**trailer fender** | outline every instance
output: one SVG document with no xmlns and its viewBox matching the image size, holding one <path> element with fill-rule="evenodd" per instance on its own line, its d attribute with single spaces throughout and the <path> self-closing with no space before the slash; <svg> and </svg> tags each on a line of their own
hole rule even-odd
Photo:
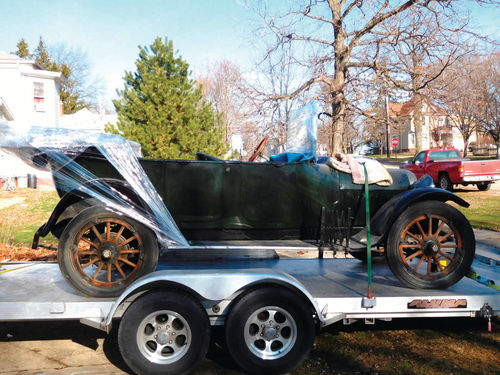
<svg viewBox="0 0 500 375">
<path fill-rule="evenodd" d="M 271 285 L 284 287 L 293 291 L 310 303 L 316 314 L 321 326 L 323 326 L 325 321 L 315 299 L 303 285 L 295 278 L 283 272 L 266 269 L 242 269 L 240 270 L 194 270 L 188 273 L 184 270 L 168 270 L 156 271 L 139 279 L 123 292 L 114 304 L 101 328 L 107 331 L 111 324 L 114 316 L 124 301 L 151 289 L 172 288 L 179 289 L 189 294 L 199 301 L 212 301 L 217 302 L 229 299 L 233 300 L 239 295 L 250 289 L 265 285 Z"/>
<path fill-rule="evenodd" d="M 426 200 L 431 201 L 439 201 L 443 202 L 452 201 L 464 207 L 469 207 L 469 203 L 464 200 L 453 193 L 446 190 L 429 187 L 418 187 L 399 194 L 393 197 L 382 206 L 370 220 L 372 236 L 372 245 L 379 245 L 384 242 L 392 225 L 401 214 L 411 205 L 417 202 Z M 356 242 L 366 243 L 366 228 L 358 234 L 354 236 Z"/>
</svg>

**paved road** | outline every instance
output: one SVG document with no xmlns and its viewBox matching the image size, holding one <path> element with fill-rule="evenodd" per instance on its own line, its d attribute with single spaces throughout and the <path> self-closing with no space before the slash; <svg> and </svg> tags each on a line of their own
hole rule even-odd
<svg viewBox="0 0 500 375">
<path fill-rule="evenodd" d="M 117 344 L 115 330 L 109 335 L 101 331 L 83 325 L 77 321 L 61 322 L 53 322 L 0 323 L 0 375 L 36 375 L 75 375 L 79 374 L 92 375 L 125 374 L 130 373 L 120 356 Z M 199 375 L 242 375 L 236 369 L 230 358 L 217 344 L 212 344 L 207 357 L 194 374 Z"/>
</svg>

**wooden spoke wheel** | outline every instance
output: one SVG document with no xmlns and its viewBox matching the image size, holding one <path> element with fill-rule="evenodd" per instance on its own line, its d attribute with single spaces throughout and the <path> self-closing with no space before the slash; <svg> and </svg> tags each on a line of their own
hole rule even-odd
<svg viewBox="0 0 500 375">
<path fill-rule="evenodd" d="M 110 297 L 119 295 L 132 281 L 145 274 L 153 271 L 156 267 L 159 252 L 156 237 L 147 227 L 130 218 L 107 211 L 100 207 L 92 207 L 83 211 L 68 224 L 61 236 L 59 246 L 58 261 L 62 273 L 72 286 L 76 289 L 85 294 L 98 297 Z"/>
<path fill-rule="evenodd" d="M 142 264 L 145 251 L 141 235 L 135 231 L 130 224 L 118 218 L 102 218 L 87 225 L 78 233 L 74 244 L 78 250 L 73 253 L 73 260 L 77 269 L 83 277 L 96 286 L 104 286 L 109 287 L 124 282 L 134 277 Z"/>
<path fill-rule="evenodd" d="M 446 274 L 450 272 L 460 264 L 460 260 L 462 256 L 462 241 L 460 233 L 450 225 L 449 221 L 443 217 L 435 215 L 422 215 L 409 223 L 400 235 L 399 253 L 402 260 L 407 267 L 420 277 L 427 278 L 439 277 L 441 273 Z"/>
<path fill-rule="evenodd" d="M 475 241 L 472 229 L 466 218 L 456 209 L 444 203 L 436 201 L 424 201 L 412 205 L 403 212 L 392 227 L 387 240 L 386 255 L 388 264 L 394 274 L 406 285 L 413 288 L 447 288 L 460 280 L 469 270 L 475 253 Z"/>
</svg>

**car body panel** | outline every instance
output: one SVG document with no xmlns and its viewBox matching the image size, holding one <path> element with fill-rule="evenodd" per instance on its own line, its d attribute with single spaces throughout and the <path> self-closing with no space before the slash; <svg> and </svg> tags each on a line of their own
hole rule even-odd
<svg viewBox="0 0 500 375">
<path fill-rule="evenodd" d="M 331 168 L 327 165 L 310 162 L 284 163 L 257 163 L 234 161 L 197 160 L 173 160 L 139 159 L 142 166 L 187 240 L 256 239 L 318 239 L 322 207 L 339 217 L 338 225 L 351 228 L 351 234 L 361 230 L 365 225 L 364 185 L 353 184 L 351 175 Z M 411 173 L 401 170 L 391 170 L 394 182 L 391 186 L 370 185 L 370 208 L 373 215 L 392 197 L 411 188 L 416 179 Z M 102 157 L 91 152 L 86 152 L 75 157 L 75 161 L 101 179 L 120 179 L 118 172 Z M 61 197 L 66 192 L 59 190 Z"/>
</svg>

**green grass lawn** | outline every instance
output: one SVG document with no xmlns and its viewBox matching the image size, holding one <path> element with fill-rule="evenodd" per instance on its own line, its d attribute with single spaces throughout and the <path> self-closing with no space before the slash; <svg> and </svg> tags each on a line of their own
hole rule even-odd
<svg viewBox="0 0 500 375">
<path fill-rule="evenodd" d="M 38 228 L 46 222 L 50 216 L 59 199 L 55 192 L 49 192 L 33 190 L 21 190 L 11 195 L 11 197 L 20 198 L 24 198 L 24 201 L 5 208 L 0 210 L 0 243 L 13 246 L 30 246 L 34 235 Z M 57 246 L 57 239 L 50 235 L 43 240 L 43 243 L 52 246 Z M 7 198 L 3 195 L 2 198 Z"/>
<path fill-rule="evenodd" d="M 468 219 L 473 227 L 480 229 L 486 229 L 500 231 L 500 196 L 495 196 L 489 193 L 487 197 L 485 193 L 473 192 L 457 192 L 457 195 L 469 203 L 471 207 L 467 208 L 455 205 Z"/>
</svg>

